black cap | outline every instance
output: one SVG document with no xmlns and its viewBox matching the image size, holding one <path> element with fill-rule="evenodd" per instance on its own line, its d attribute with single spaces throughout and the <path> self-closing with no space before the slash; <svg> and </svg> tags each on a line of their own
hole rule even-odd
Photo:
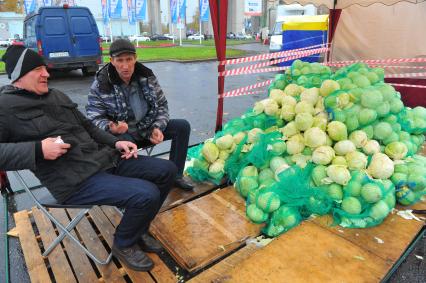
<svg viewBox="0 0 426 283">
<path fill-rule="evenodd" d="M 17 45 L 12 45 L 7 48 L 5 53 L 2 58 L 5 63 L 5 69 L 9 79 L 11 79 L 12 83 L 19 79 L 32 70 L 40 66 L 46 65 L 42 56 L 41 56 L 36 52 L 23 46 Z"/>
<path fill-rule="evenodd" d="M 129 40 L 125 39 L 117 39 L 117 40 L 113 42 L 110 46 L 110 56 L 114 57 L 124 53 L 127 53 L 136 54 L 136 50 L 135 47 Z"/>
</svg>

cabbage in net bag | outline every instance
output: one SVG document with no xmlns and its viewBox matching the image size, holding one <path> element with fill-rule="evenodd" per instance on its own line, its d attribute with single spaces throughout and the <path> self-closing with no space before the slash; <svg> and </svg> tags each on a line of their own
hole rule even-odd
<svg viewBox="0 0 426 283">
<path fill-rule="evenodd" d="M 369 178 L 363 171 L 353 171 L 351 180 L 343 187 L 343 198 L 339 206 L 333 209 L 333 215 L 336 223 L 343 227 L 352 228 L 363 228 L 375 226 L 382 222 L 395 206 L 395 187 L 390 180 L 376 180 Z"/>
<path fill-rule="evenodd" d="M 405 205 L 411 205 L 416 203 L 421 200 L 422 196 L 426 195 L 426 157 L 418 155 L 415 155 L 411 158 L 406 159 L 406 162 L 398 162 L 395 166 L 394 172 L 390 179 L 396 187 L 396 195 L 398 203 Z"/>
</svg>

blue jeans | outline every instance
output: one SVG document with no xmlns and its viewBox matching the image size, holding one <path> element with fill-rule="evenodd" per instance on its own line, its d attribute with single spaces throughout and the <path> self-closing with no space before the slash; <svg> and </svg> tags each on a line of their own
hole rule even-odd
<svg viewBox="0 0 426 283">
<path fill-rule="evenodd" d="M 129 247 L 136 244 L 142 233 L 147 232 L 150 224 L 158 212 L 167 196 L 174 182 L 177 170 L 175 165 L 171 161 L 145 156 L 140 156 L 136 159 L 121 160 L 116 167 L 103 172 L 100 172 L 90 177 L 81 184 L 79 191 L 70 196 L 65 202 L 65 204 L 83 204 L 106 205 L 116 206 L 125 209 L 122 219 L 115 232 L 114 244 L 121 248 Z"/>
<path fill-rule="evenodd" d="M 189 140 L 190 130 L 190 125 L 188 121 L 183 119 L 171 119 L 163 132 L 164 140 L 171 140 L 171 144 L 170 155 L 169 159 L 174 162 L 178 169 L 177 175 L 182 176 L 185 164 L 186 159 Z M 124 134 L 120 135 L 119 134 L 118 138 L 130 141 L 136 143 L 140 147 L 147 147 L 153 144 L 148 140 L 136 140 L 135 137 L 127 133 Z"/>
</svg>

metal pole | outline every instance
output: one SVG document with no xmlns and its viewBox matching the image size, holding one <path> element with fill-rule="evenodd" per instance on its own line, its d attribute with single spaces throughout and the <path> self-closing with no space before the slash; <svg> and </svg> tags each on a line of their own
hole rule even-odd
<svg viewBox="0 0 426 283">
<path fill-rule="evenodd" d="M 178 0 L 177 3 L 177 27 L 179 31 L 179 45 L 182 46 L 182 36 L 181 32 L 182 30 L 181 25 L 180 21 L 181 23 L 180 12 L 180 0 Z"/>
<path fill-rule="evenodd" d="M 201 1 L 203 0 L 200 0 L 199 3 L 199 27 L 200 41 L 200 45 L 202 45 L 202 40 L 201 36 L 202 34 L 201 23 L 202 25 L 201 18 Z"/>
<path fill-rule="evenodd" d="M 112 23 L 112 19 L 110 19 L 109 22 L 110 36 L 111 44 L 113 40 L 113 36 Z"/>
<path fill-rule="evenodd" d="M 7 198 L 8 196 L 6 192 L 3 196 L 4 204 L 4 210 L 5 222 L 4 220 L 5 226 L 4 236 L 5 242 L 4 248 L 5 250 L 5 283 L 9 283 L 9 253 L 8 236 L 7 231 L 8 233 L 8 217 L 7 202 Z"/>
</svg>

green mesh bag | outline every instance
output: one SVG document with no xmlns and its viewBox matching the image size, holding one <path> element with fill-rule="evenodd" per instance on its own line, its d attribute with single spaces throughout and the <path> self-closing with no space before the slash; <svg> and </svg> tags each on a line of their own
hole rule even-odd
<svg viewBox="0 0 426 283">
<path fill-rule="evenodd" d="M 191 166 L 186 169 L 186 173 L 195 181 L 200 182 L 204 181 L 209 180 L 208 170 L 209 164 L 203 157 L 201 154 L 201 150 L 203 146 L 203 144 L 199 144 L 199 145 L 192 147 L 191 146 L 188 150 L 187 157 L 188 160 L 192 160 L 193 161 L 192 166 Z"/>
<path fill-rule="evenodd" d="M 225 163 L 225 171 L 228 177 L 231 182 L 235 182 L 241 169 L 249 164 L 249 162 L 244 158 L 245 154 L 242 151 L 243 148 L 248 139 L 247 134 L 239 144 L 238 144 L 233 152 L 228 158 Z"/>
<path fill-rule="evenodd" d="M 322 82 L 330 78 L 329 75 L 325 74 L 310 74 L 306 75 L 302 75 L 298 77 L 294 82 L 306 88 L 318 87 L 317 88 L 321 87 Z"/>
<path fill-rule="evenodd" d="M 279 180 L 276 185 L 270 188 L 273 191 L 279 195 L 282 204 L 299 207 L 305 217 L 307 217 L 313 213 L 321 215 L 328 213 L 331 209 L 332 199 L 319 189 L 314 187 L 311 182 L 311 176 L 315 166 L 313 163 L 309 162 L 304 169 L 296 165 L 294 165 L 278 174 L 277 178 Z"/>
<path fill-rule="evenodd" d="M 277 124 L 277 118 L 275 117 L 270 116 L 263 113 L 259 114 L 255 114 L 253 111 L 249 110 L 242 117 L 244 118 L 242 118 L 246 126 L 245 125 L 245 130 L 249 130 L 253 128 L 259 128 L 263 130 L 264 130 L 273 126 Z"/>
<path fill-rule="evenodd" d="M 376 180 L 370 179 L 363 171 L 352 171 L 351 174 L 352 177 L 348 184 L 343 187 L 343 200 L 333 210 L 333 216 L 336 223 L 343 227 L 350 228 L 363 228 L 375 226 L 382 222 L 395 206 L 395 187 L 390 180 Z"/>
<path fill-rule="evenodd" d="M 392 176 L 391 175 L 391 180 L 396 187 L 396 196 L 399 203 L 403 205 L 411 205 L 416 203 L 420 201 L 422 197 L 426 194 L 426 157 L 419 155 L 414 155 L 413 157 L 405 159 L 406 163 L 399 163 L 395 165 L 394 172 Z"/>
<path fill-rule="evenodd" d="M 235 181 L 234 186 L 237 191 L 243 198 L 247 198 L 250 192 L 256 191 L 258 189 L 259 185 L 258 174 L 258 170 L 255 166 L 249 165 L 241 168 Z"/>
<path fill-rule="evenodd" d="M 298 225 L 302 221 L 302 217 L 296 207 L 287 206 L 283 205 L 272 213 L 269 221 L 267 225 L 262 230 L 262 232 L 269 236 L 274 237 L 278 236 L 283 233 Z"/>
<path fill-rule="evenodd" d="M 222 131 L 223 135 L 228 134 L 234 135 L 239 132 L 244 131 L 250 130 L 252 127 L 246 123 L 245 123 L 244 119 L 240 118 L 236 118 L 227 122 L 223 127 Z M 217 135 L 218 134 L 214 135 L 217 136 Z"/>
<path fill-rule="evenodd" d="M 417 107 L 413 109 L 405 108 L 398 115 L 398 120 L 403 130 L 411 134 L 422 134 L 426 133 L 426 108 L 422 107 Z"/>
<path fill-rule="evenodd" d="M 252 164 L 259 168 L 269 165 L 269 160 L 274 156 L 281 155 L 285 153 L 285 142 L 281 140 L 282 134 L 278 131 L 274 131 L 266 134 L 261 134 L 259 138 L 253 147 L 251 151 L 246 154 L 244 158 L 247 162 Z M 282 146 L 277 146 L 274 148 L 274 144 L 279 144 Z"/>
</svg>

